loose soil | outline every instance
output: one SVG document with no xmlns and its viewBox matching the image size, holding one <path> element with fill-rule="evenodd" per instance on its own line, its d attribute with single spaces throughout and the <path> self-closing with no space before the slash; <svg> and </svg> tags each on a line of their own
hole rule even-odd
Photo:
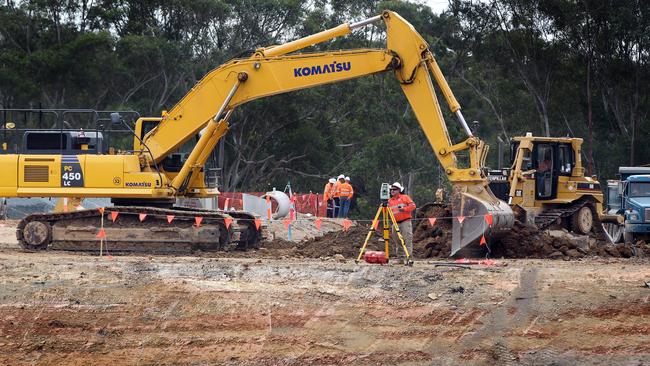
<svg viewBox="0 0 650 366">
<path fill-rule="evenodd" d="M 183 256 L 161 255 L 131 255 L 108 257 L 66 252 L 22 252 L 15 241 L 15 222 L 0 226 L 0 365 L 346 365 L 577 365 L 644 365 L 650 357 L 650 259 L 584 258 L 568 261 L 506 259 L 490 265 L 473 265 L 468 268 L 450 267 L 447 259 L 418 260 L 413 266 L 356 264 L 351 259 L 368 232 L 361 226 L 303 243 L 272 241 L 265 249 L 252 252 L 217 252 Z M 336 261 L 328 254 L 338 250 L 345 258 Z"/>
</svg>

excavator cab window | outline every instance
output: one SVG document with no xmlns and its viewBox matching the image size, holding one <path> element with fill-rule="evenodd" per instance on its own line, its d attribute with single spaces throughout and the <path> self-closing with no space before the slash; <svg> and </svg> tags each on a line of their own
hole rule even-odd
<svg viewBox="0 0 650 366">
<path fill-rule="evenodd" d="M 543 200 L 547 200 L 555 198 L 557 187 L 556 163 L 553 144 L 547 143 L 538 143 L 534 145 L 533 152 L 534 159 L 533 164 L 536 171 L 535 175 L 536 185 L 536 199 Z"/>
</svg>

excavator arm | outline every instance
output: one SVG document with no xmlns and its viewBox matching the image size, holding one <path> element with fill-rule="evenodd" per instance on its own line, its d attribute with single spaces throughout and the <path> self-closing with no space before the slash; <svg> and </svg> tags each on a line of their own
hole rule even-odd
<svg viewBox="0 0 650 366">
<path fill-rule="evenodd" d="M 352 25 L 347 23 L 326 31 L 278 46 L 259 49 L 249 58 L 233 60 L 210 72 L 176 105 L 165 115 L 159 125 L 144 137 L 152 159 L 159 162 L 202 129 L 201 137 L 180 171 L 171 181 L 170 187 L 180 193 L 184 191 L 192 174 L 199 169 L 220 138 L 226 133 L 228 117 L 234 108 L 254 99 L 388 71 L 393 71 L 414 112 L 417 119 L 454 189 L 452 196 L 453 215 L 467 218 L 461 222 L 454 221 L 452 254 L 469 244 L 477 241 L 488 228 L 484 219 L 486 215 L 491 216 L 492 228 L 507 227 L 513 224 L 512 211 L 506 203 L 497 199 L 489 189 L 481 169 L 485 161 L 488 149 L 484 142 L 473 135 L 460 111 L 460 107 L 437 64 L 426 42 L 409 23 L 395 12 L 385 11 L 380 15 Z M 317 43 L 348 34 L 355 29 L 382 20 L 386 26 L 387 49 L 365 49 L 307 54 L 288 54 Z M 467 136 L 466 140 L 456 144 L 451 141 L 434 88 L 434 81 L 439 87 L 451 110 L 456 116 Z M 463 153 L 467 162 L 460 167 L 458 155 Z"/>
</svg>

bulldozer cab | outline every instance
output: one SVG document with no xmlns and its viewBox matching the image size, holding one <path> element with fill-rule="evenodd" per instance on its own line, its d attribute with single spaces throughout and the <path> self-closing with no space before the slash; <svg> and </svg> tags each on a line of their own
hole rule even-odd
<svg viewBox="0 0 650 366">
<path fill-rule="evenodd" d="M 516 176 L 513 202 L 525 206 L 534 206 L 546 202 L 561 199 L 559 186 L 572 180 L 577 177 L 584 177 L 584 173 L 579 156 L 582 139 L 576 138 L 555 138 L 526 136 L 512 138 L 510 152 L 511 156 L 511 177 Z"/>
</svg>

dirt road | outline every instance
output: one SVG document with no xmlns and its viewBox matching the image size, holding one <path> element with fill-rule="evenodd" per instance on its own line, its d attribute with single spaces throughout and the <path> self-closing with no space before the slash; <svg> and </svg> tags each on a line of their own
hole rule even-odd
<svg viewBox="0 0 650 366">
<path fill-rule="evenodd" d="M 222 257 L 131 256 L 102 257 L 69 253 L 22 253 L 11 239 L 12 228 L 0 229 L 0 280 L 0 365 L 86 365 L 90 364 L 201 365 L 224 364 L 228 365 L 383 364 L 425 365 L 488 364 L 572 365 L 577 364 L 626 365 L 646 364 L 650 358 L 650 289 L 643 284 L 650 279 L 650 260 L 593 259 L 577 261 L 502 260 L 493 266 L 476 266 L 471 269 L 434 266 L 442 262 L 417 262 L 414 267 L 357 265 L 351 260 L 344 261 L 305 259 L 242 258 Z"/>
</svg>

